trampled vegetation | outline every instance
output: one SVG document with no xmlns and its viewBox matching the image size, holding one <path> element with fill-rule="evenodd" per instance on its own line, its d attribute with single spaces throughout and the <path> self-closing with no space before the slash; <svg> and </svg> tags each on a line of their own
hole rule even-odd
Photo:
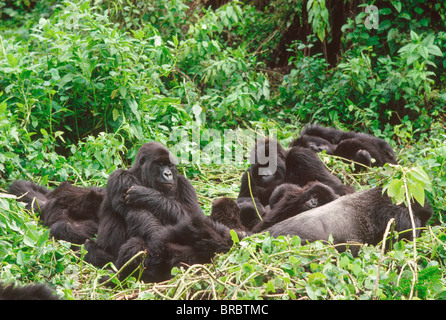
<svg viewBox="0 0 446 320">
<path fill-rule="evenodd" d="M 435 213 L 421 237 L 412 242 L 398 241 L 385 253 L 380 246 L 363 246 L 357 256 L 337 252 L 333 246 L 320 243 L 304 244 L 297 238 L 273 238 L 263 234 L 235 240 L 230 253 L 217 256 L 211 264 L 175 269 L 173 280 L 156 284 L 140 283 L 136 275 L 121 282 L 112 277 L 113 288 L 100 283 L 100 279 L 110 272 L 92 267 L 83 260 L 84 251 L 74 252 L 69 243 L 52 239 L 36 214 L 28 213 L 22 204 L 4 194 L 0 195 L 0 283 L 47 283 L 66 299 L 430 299 L 446 299 L 446 252 L 445 248 L 446 170 L 446 4 L 442 1 L 400 0 L 364 1 L 284 0 L 262 1 L 160 1 L 87 0 L 57 1 L 0 0 L 0 187 L 3 193 L 13 180 L 27 179 L 52 188 L 66 179 L 79 186 L 104 186 L 110 173 L 121 167 L 128 167 L 142 143 L 155 140 L 202 160 L 180 164 L 179 169 L 194 185 L 205 213 L 209 214 L 212 201 L 219 196 L 237 197 L 242 173 L 248 167 L 248 160 L 228 164 L 206 161 L 206 148 L 215 133 L 222 135 L 227 130 L 268 134 L 274 132 L 285 147 L 297 135 L 305 124 L 314 122 L 342 129 L 369 133 L 387 140 L 395 150 L 401 167 L 384 167 L 355 175 L 347 164 L 327 155 L 320 156 L 334 173 L 359 190 L 387 184 L 389 193 L 397 200 L 405 200 L 404 184 L 408 186 L 409 195 L 420 201 L 426 195 Z M 171 139 L 174 132 L 187 133 L 180 139 Z M 387 236 L 397 238 L 391 230 Z"/>
</svg>

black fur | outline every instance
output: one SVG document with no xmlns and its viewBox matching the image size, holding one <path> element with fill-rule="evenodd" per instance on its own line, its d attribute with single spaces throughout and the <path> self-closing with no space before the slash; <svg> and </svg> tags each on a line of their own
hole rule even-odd
<svg viewBox="0 0 446 320">
<path fill-rule="evenodd" d="M 290 184 L 284 184 L 276 188 L 271 197 L 270 202 L 270 207 L 257 225 L 252 228 L 252 232 L 259 232 L 279 222 L 306 211 L 326 204 L 340 197 L 330 187 L 319 182 L 311 182 L 302 188 L 296 185 Z"/>
<path fill-rule="evenodd" d="M 141 280 L 148 282 L 157 282 L 166 280 L 171 278 L 171 269 L 174 267 L 187 267 L 196 264 L 202 264 L 211 262 L 213 257 L 219 253 L 226 253 L 232 248 L 233 243 L 229 228 L 218 222 L 214 221 L 209 217 L 201 216 L 194 216 L 188 221 L 184 221 L 174 225 L 160 225 L 157 230 L 157 234 L 150 239 L 143 239 L 139 237 L 130 238 L 127 242 L 122 245 L 116 264 L 119 269 L 131 258 L 140 251 L 144 251 L 146 255 L 133 261 L 124 269 L 123 276 L 127 276 L 135 270 L 138 272 L 138 267 L 142 265 L 143 271 L 141 275 Z M 247 235 L 242 232 L 238 232 L 239 238 Z"/>
<path fill-rule="evenodd" d="M 243 227 L 244 227 L 248 230 L 250 230 L 258 223 L 260 214 L 261 218 L 265 213 L 265 212 L 268 207 L 268 205 L 264 207 L 257 198 L 254 199 L 254 203 L 251 197 L 242 197 L 244 198 L 239 198 L 235 201 L 239 208 L 240 214 L 240 221 Z"/>
<path fill-rule="evenodd" d="M 240 217 L 240 208 L 238 204 L 233 200 L 226 197 L 222 197 L 215 200 L 212 204 L 212 208 L 210 216 L 211 219 L 220 223 L 234 230 L 247 231 L 247 229 L 242 223 Z"/>
<path fill-rule="evenodd" d="M 326 150 L 327 154 L 332 154 L 360 164 L 355 164 L 355 171 L 359 171 L 367 166 L 372 167 L 382 166 L 387 163 L 393 164 L 397 164 L 395 153 L 389 144 L 382 139 L 373 136 L 368 134 L 350 131 L 346 132 L 335 129 L 313 124 L 306 127 L 301 131 L 301 136 L 291 143 L 289 147 L 300 146 L 307 147 L 317 152 Z"/>
<path fill-rule="evenodd" d="M 49 288 L 45 285 L 41 284 L 33 284 L 21 287 L 18 287 L 12 284 L 8 285 L 0 284 L 0 300 L 59 300 L 59 297 Z"/>
<path fill-rule="evenodd" d="M 286 161 L 286 182 L 303 187 L 310 182 L 317 181 L 330 187 L 331 187 L 336 194 L 341 196 L 349 193 L 353 193 L 354 189 L 350 186 L 343 184 L 341 180 L 332 174 L 330 172 L 314 152 L 307 148 L 299 147 L 293 147 L 288 151 L 288 155 Z"/>
<path fill-rule="evenodd" d="M 162 226 L 169 226 L 181 223 L 188 223 L 192 217 L 203 217 L 204 215 L 198 202 L 195 190 L 187 179 L 183 176 L 178 174 L 177 168 L 168 149 L 158 143 L 151 142 L 143 145 L 140 149 L 131 168 L 127 170 L 117 170 L 110 175 L 106 188 L 106 195 L 99 212 L 99 227 L 96 241 L 90 240 L 85 243 L 87 251 L 86 260 L 95 265 L 101 267 L 109 262 L 115 262 L 118 267 L 123 265 L 128 257 L 142 248 L 148 248 L 153 251 L 161 243 L 165 241 L 167 230 Z"/>
<path fill-rule="evenodd" d="M 68 241 L 77 244 L 83 244 L 87 239 L 92 237 L 97 233 L 98 227 L 98 218 L 97 213 L 104 197 L 104 190 L 96 187 L 83 188 L 74 186 L 67 182 L 62 182 L 58 187 L 51 191 L 30 181 L 24 181 L 20 180 L 12 183 L 9 187 L 9 193 L 13 194 L 21 198 L 17 199 L 26 203 L 26 208 L 40 213 L 40 217 L 44 225 L 50 227 L 50 234 L 57 239 Z"/>
<path fill-rule="evenodd" d="M 287 153 L 281 145 L 277 141 L 270 139 L 266 139 L 257 143 L 251 151 L 252 164 L 242 176 L 240 190 L 238 198 L 251 198 L 251 194 L 249 189 L 248 176 L 248 171 L 250 176 L 252 196 L 257 199 L 264 206 L 268 205 L 270 195 L 277 186 L 285 182 L 285 176 L 286 172 L 285 161 Z M 272 164 L 269 161 L 273 161 L 275 163 L 271 167 L 275 167 L 275 171 L 266 175 L 260 174 L 260 170 L 265 168 Z M 261 163 L 258 155 L 267 157 L 270 160 L 266 163 Z M 269 154 L 270 149 L 277 152 Z"/>
</svg>

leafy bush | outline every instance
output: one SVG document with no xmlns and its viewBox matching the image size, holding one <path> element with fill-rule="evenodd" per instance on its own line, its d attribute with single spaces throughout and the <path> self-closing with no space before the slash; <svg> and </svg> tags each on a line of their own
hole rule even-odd
<svg viewBox="0 0 446 320">
<path fill-rule="evenodd" d="M 255 235 L 245 239 L 236 239 L 232 251 L 214 258 L 214 263 L 175 269 L 173 280 L 159 284 L 142 284 L 133 277 L 120 281 L 112 276 L 115 289 L 101 284 L 100 280 L 110 270 L 94 268 L 83 261 L 84 250 L 51 238 L 36 216 L 5 194 L 0 195 L 0 251 L 2 257 L 1 282 L 45 282 L 56 288 L 60 295 L 69 299 L 234 299 L 445 299 L 445 263 L 446 155 L 444 118 L 445 90 L 446 7 L 444 3 L 416 0 L 375 2 L 379 16 L 379 29 L 368 28 L 366 22 L 371 18 L 363 5 L 355 6 L 350 2 L 276 0 L 269 2 L 210 1 L 207 8 L 202 2 L 170 1 L 77 0 L 67 1 L 0 1 L 1 29 L 0 44 L 0 186 L 3 190 L 15 179 L 28 179 L 50 187 L 66 179 L 80 186 L 105 185 L 109 174 L 115 169 L 129 167 L 141 143 L 152 139 L 204 161 L 180 163 L 179 171 L 191 180 L 205 213 L 209 214 L 214 198 L 222 196 L 237 197 L 241 175 L 249 163 L 207 163 L 211 156 L 206 149 L 215 132 L 221 136 L 229 129 L 246 133 L 277 132 L 277 137 L 285 147 L 309 121 L 340 128 L 372 133 L 386 140 L 394 147 L 401 165 L 354 175 L 350 166 L 322 153 L 321 158 L 338 176 L 358 189 L 388 184 L 387 192 L 400 202 L 408 195 L 421 202 L 426 194 L 434 210 L 434 217 L 417 242 L 395 242 L 388 252 L 380 247 L 362 246 L 358 256 L 337 252 L 333 245 L 320 243 L 304 244 L 297 238 L 272 238 L 267 235 Z M 339 8 L 348 9 L 348 14 L 339 14 Z M 397 239 L 391 230 L 387 237 Z"/>
</svg>

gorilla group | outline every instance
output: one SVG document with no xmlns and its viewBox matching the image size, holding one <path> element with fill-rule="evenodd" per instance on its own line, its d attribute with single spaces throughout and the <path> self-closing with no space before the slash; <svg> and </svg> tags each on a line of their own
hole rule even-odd
<svg viewBox="0 0 446 320">
<path fill-rule="evenodd" d="M 277 172 L 260 174 L 259 168 L 268 167 L 268 163 L 258 161 L 258 157 L 251 157 L 255 160 L 242 176 L 239 197 L 234 201 L 228 198 L 215 199 L 211 214 L 212 218 L 236 230 L 255 233 L 268 231 L 274 237 L 281 235 L 297 235 L 304 241 L 328 240 L 330 233 L 335 243 L 377 244 L 382 238 L 388 221 L 393 218 L 395 222 L 395 229 L 400 232 L 412 228 L 408 209 L 403 205 L 396 205 L 378 188 L 356 193 L 352 187 L 345 184 L 329 170 L 316 154 L 324 150 L 329 154 L 335 155 L 346 161 L 351 161 L 357 171 L 373 166 L 382 166 L 387 163 L 397 164 L 395 153 L 389 144 L 381 139 L 364 133 L 346 132 L 317 125 L 309 125 L 302 131 L 300 136 L 290 143 L 289 149 L 285 150 L 277 141 L 267 140 L 254 147 L 252 152 L 264 152 L 259 155 L 269 156 L 269 161 L 274 161 L 277 167 Z M 422 207 L 416 203 L 412 204 L 416 227 L 424 227 L 433 214 L 428 202 Z M 278 144 L 273 150 L 278 150 L 269 155 L 265 147 L 273 144 Z M 411 239 L 411 233 L 405 232 L 402 237 Z M 251 192 L 246 191 L 251 187 Z"/>
<path fill-rule="evenodd" d="M 303 130 L 301 136 L 292 142 L 287 150 L 274 140 L 258 141 L 251 153 L 251 165 L 242 176 L 239 196 L 235 201 L 225 197 L 214 200 L 210 216 L 204 214 L 198 201 L 196 191 L 186 177 L 179 175 L 174 157 L 167 148 L 156 142 L 145 143 L 139 150 L 132 165 L 128 170 L 120 169 L 110 175 L 105 188 L 78 188 L 64 181 L 53 191 L 28 181 L 14 181 L 9 188 L 9 192 L 21 198 L 28 208 L 39 212 L 42 220 L 55 238 L 85 245 L 87 261 L 100 268 L 112 262 L 121 271 L 120 276 L 125 277 L 132 273 L 142 265 L 142 281 L 155 282 L 170 279 L 172 267 L 210 262 L 216 253 L 228 252 L 232 247 L 231 228 L 242 238 L 253 233 L 268 232 L 273 236 L 286 235 L 298 235 L 304 241 L 328 240 L 330 233 L 335 243 L 360 243 L 375 244 L 382 240 L 385 228 L 389 219 L 395 219 L 396 231 L 403 231 L 411 228 L 407 207 L 394 205 L 378 188 L 356 193 L 354 189 L 330 172 L 316 154 L 322 150 L 366 166 L 378 166 L 387 162 L 396 163 L 394 152 L 388 144 L 382 140 L 366 134 L 340 131 L 311 124 Z M 428 203 L 423 207 L 413 203 L 416 227 L 424 227 L 432 214 Z M 138 259 L 130 260 L 139 252 L 144 252 Z M 403 233 L 402 237 L 411 238 L 411 233 Z"/>
</svg>

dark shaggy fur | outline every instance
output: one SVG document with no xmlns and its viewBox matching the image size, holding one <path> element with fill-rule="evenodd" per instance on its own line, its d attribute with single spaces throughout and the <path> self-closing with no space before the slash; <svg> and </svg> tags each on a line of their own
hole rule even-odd
<svg viewBox="0 0 446 320">
<path fill-rule="evenodd" d="M 174 158 L 167 148 L 158 143 L 152 142 L 144 144 L 140 149 L 130 170 L 117 170 L 110 175 L 106 188 L 106 195 L 99 212 L 99 229 L 96 241 L 90 240 L 86 242 L 87 255 L 86 260 L 97 266 L 102 266 L 107 263 L 118 261 L 118 265 L 124 264 L 123 256 L 128 257 L 130 252 L 140 251 L 141 243 L 149 244 L 158 242 L 165 238 L 163 226 L 168 226 L 190 221 L 191 217 L 200 217 L 204 215 L 198 202 L 195 190 L 187 179 L 178 173 Z M 135 248 L 131 248 L 133 244 Z"/>
<path fill-rule="evenodd" d="M 353 193 L 354 189 L 350 186 L 343 184 L 341 180 L 332 174 L 330 172 L 314 152 L 307 148 L 299 147 L 293 147 L 288 151 L 288 155 L 286 161 L 286 182 L 303 187 L 310 182 L 317 181 L 332 188 L 335 193 L 341 196 L 349 193 Z"/>
<path fill-rule="evenodd" d="M 215 200 L 212 204 L 212 208 L 210 216 L 211 219 L 220 223 L 230 228 L 235 230 L 246 231 L 247 229 L 242 223 L 240 217 L 240 208 L 238 204 L 233 200 L 226 197 L 222 197 Z"/>
<path fill-rule="evenodd" d="M 271 197 L 269 210 L 267 210 L 261 221 L 252 229 L 252 232 L 259 232 L 279 222 L 306 211 L 326 204 L 340 197 L 334 192 L 332 188 L 319 182 L 311 182 L 302 188 L 296 185 L 290 184 L 284 184 L 276 188 Z"/>
<path fill-rule="evenodd" d="M 0 284 L 0 300 L 59 300 L 59 297 L 53 293 L 54 292 L 45 285 L 41 284 L 33 284 L 21 287 L 14 286 L 13 284 L 8 285 Z"/>
<path fill-rule="evenodd" d="M 104 197 L 104 190 L 96 187 L 83 188 L 74 186 L 67 182 L 61 183 L 58 187 L 51 191 L 30 181 L 23 181 L 19 180 L 12 183 L 9 187 L 9 193 L 13 194 L 21 198 L 17 199 L 26 203 L 26 208 L 40 213 L 40 217 L 44 225 L 49 227 L 51 235 L 58 239 L 68 241 L 77 244 L 83 244 L 87 239 L 92 237 L 97 233 L 98 227 L 98 211 Z"/>
<path fill-rule="evenodd" d="M 398 164 L 393 150 L 389 144 L 382 139 L 363 133 L 351 132 L 353 131 L 346 132 L 335 129 L 313 124 L 306 127 L 301 131 L 301 136 L 291 143 L 289 147 L 300 146 L 307 147 L 317 152 L 326 150 L 327 154 L 331 154 L 356 162 L 355 171 L 359 171 L 367 166 L 383 166 L 385 163 Z"/>
<path fill-rule="evenodd" d="M 265 139 L 265 141 L 258 141 L 251 151 L 251 165 L 243 175 L 241 181 L 241 185 L 238 198 L 250 198 L 251 194 L 249 189 L 248 172 L 250 177 L 252 194 L 254 198 L 258 199 L 260 203 L 264 206 L 268 205 L 269 198 L 275 187 L 285 182 L 286 167 L 285 166 L 286 152 L 282 146 L 277 141 L 270 139 Z M 275 169 L 267 174 L 263 174 L 260 170 L 268 168 L 268 166 Z M 263 163 L 263 157 L 267 157 L 267 162 Z"/>
</svg>

